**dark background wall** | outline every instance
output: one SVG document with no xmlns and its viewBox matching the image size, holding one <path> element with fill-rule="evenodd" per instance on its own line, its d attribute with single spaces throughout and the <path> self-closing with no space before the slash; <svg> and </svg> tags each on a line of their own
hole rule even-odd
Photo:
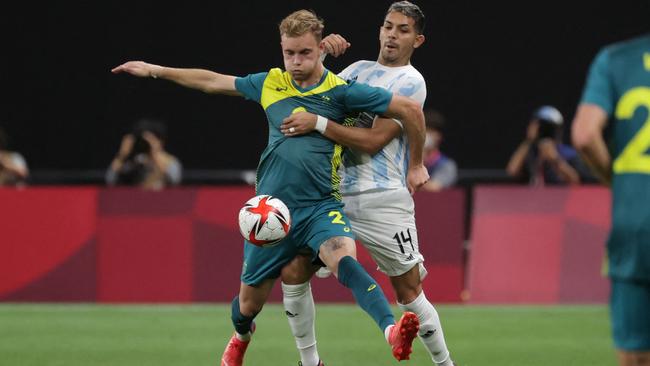
<svg viewBox="0 0 650 366">
<path fill-rule="evenodd" d="M 376 59 L 378 28 L 391 1 L 285 1 L 198 2 L 190 1 L 167 3 L 155 1 L 36 2 L 27 1 L 0 12 L 0 123 L 11 135 L 13 148 L 24 153 L 32 169 L 104 169 L 118 148 L 121 137 L 139 116 L 153 116 L 166 120 L 170 129 L 169 149 L 190 169 L 253 169 L 266 142 L 267 132 L 261 107 L 240 98 L 204 95 L 163 81 L 138 79 L 109 73 L 111 68 L 127 60 L 144 60 L 169 66 L 206 68 L 238 76 L 282 65 L 277 24 L 289 12 L 302 8 L 312 8 L 326 20 L 326 31 L 344 34 L 353 46 L 341 60 L 329 58 L 325 65 L 336 72 L 357 59 Z M 465 169 L 502 168 L 523 135 L 531 110 L 542 104 L 555 104 L 571 122 L 589 64 L 600 46 L 650 30 L 648 1 L 588 2 L 521 2 L 514 4 L 460 1 L 416 1 L 428 15 L 427 42 L 415 55 L 412 62 L 426 78 L 428 87 L 426 106 L 440 109 L 449 119 L 443 148 Z"/>
</svg>

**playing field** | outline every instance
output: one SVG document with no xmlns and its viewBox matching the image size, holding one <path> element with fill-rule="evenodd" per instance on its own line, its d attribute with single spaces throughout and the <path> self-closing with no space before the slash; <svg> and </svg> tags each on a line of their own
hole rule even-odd
<svg viewBox="0 0 650 366">
<path fill-rule="evenodd" d="M 63 365 L 67 366 L 112 365 L 126 366 L 205 365 L 218 365 L 221 352 L 232 332 L 229 317 L 229 305 L 154 306 L 90 305 L 40 305 L 0 304 L 0 365 Z M 615 365 L 615 355 L 611 345 L 607 309 L 603 306 L 479 306 L 438 306 L 447 340 L 458 365 L 523 366 L 543 365 L 582 366 Z M 350 305 L 317 305 L 317 329 L 320 353 L 327 366 L 391 365 L 431 365 L 428 357 L 418 340 L 411 361 L 399 363 L 393 360 L 381 333 L 364 313 Z M 246 358 L 246 365 L 297 365 L 298 357 L 282 308 L 277 305 L 268 305 L 257 319 L 258 328 Z"/>
</svg>

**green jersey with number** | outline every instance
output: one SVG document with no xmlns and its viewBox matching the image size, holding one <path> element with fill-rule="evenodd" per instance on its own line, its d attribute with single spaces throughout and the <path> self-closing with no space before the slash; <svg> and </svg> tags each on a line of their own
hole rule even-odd
<svg viewBox="0 0 650 366">
<path fill-rule="evenodd" d="M 593 61 L 583 95 L 582 103 L 598 105 L 609 114 L 611 127 L 609 131 L 608 142 L 612 158 L 613 181 L 612 186 L 612 227 L 608 242 L 609 273 L 612 278 L 633 279 L 650 281 L 650 34 L 637 38 L 608 46 L 602 49 Z"/>
</svg>

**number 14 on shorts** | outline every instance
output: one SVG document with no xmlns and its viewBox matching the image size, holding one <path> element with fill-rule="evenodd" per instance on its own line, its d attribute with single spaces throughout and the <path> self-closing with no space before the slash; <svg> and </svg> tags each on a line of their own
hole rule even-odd
<svg viewBox="0 0 650 366">
<path fill-rule="evenodd" d="M 409 229 L 406 230 L 406 236 L 404 232 L 404 231 L 397 232 L 393 237 L 396 241 L 398 246 L 399 246 L 401 253 L 405 254 L 404 245 L 407 243 L 409 243 L 413 252 L 415 249 L 413 245 L 412 240 L 411 234 Z"/>
</svg>

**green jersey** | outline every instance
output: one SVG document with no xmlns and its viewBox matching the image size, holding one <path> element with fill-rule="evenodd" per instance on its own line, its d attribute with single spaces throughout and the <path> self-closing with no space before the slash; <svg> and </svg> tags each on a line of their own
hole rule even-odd
<svg viewBox="0 0 650 366">
<path fill-rule="evenodd" d="M 342 121 L 351 113 L 366 111 L 381 114 L 386 111 L 393 95 L 384 89 L 353 82 L 347 82 L 326 69 L 319 83 L 307 88 L 301 88 L 292 79 L 290 74 L 276 67 L 268 72 L 248 75 L 235 80 L 236 89 L 248 99 L 258 102 L 265 111 L 269 126 L 269 137 L 268 144 L 261 157 L 257 171 L 256 194 L 269 194 L 280 198 L 289 208 L 312 206 L 329 199 L 340 200 L 339 182 L 340 178 L 337 171 L 341 162 L 343 148 L 316 132 L 297 137 L 286 138 L 280 131 L 280 126 L 285 118 L 298 111 L 305 111 L 320 115 L 335 121 Z"/>
<path fill-rule="evenodd" d="M 594 60 L 590 70 L 581 103 L 596 104 L 609 114 L 611 127 L 608 142 L 612 158 L 613 179 L 612 184 L 612 227 L 608 242 L 608 254 L 611 277 L 622 279 L 636 279 L 650 281 L 650 34 L 645 36 L 608 46 L 602 49 Z"/>
</svg>

